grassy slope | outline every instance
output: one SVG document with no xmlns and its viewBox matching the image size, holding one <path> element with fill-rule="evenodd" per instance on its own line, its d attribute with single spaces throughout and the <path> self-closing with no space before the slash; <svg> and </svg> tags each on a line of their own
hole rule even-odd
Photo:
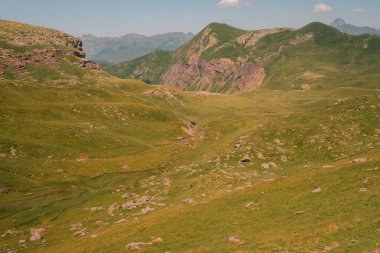
<svg viewBox="0 0 380 253">
<path fill-rule="evenodd" d="M 268 89 L 302 89 L 302 85 L 307 85 L 314 89 L 329 89 L 343 86 L 350 87 L 378 88 L 379 74 L 377 70 L 379 66 L 378 60 L 379 56 L 380 37 L 367 35 L 359 36 L 352 36 L 341 33 L 335 29 L 319 23 L 313 23 L 299 30 L 291 32 L 284 32 L 268 36 L 259 42 L 252 58 L 261 57 L 272 51 L 277 51 L 281 46 L 286 45 L 291 41 L 303 34 L 314 33 L 314 40 L 304 42 L 284 49 L 278 57 L 272 59 L 265 64 L 267 76 L 264 87 Z M 306 78 L 302 75 L 306 72 L 314 74 L 315 78 Z"/>
<path fill-rule="evenodd" d="M 236 250 L 251 252 L 285 251 L 302 252 L 322 248 L 336 241 L 340 243 L 337 252 L 375 249 L 379 198 L 378 171 L 379 143 L 377 126 L 379 121 L 378 96 L 373 96 L 373 91 L 344 89 L 333 93 L 317 92 L 304 93 L 267 91 L 223 97 L 200 97 L 187 93 L 180 94 L 177 101 L 139 96 L 144 89 L 127 82 L 118 88 L 111 87 L 98 91 L 88 87 L 57 91 L 44 87 L 37 89 L 31 85 L 20 87 L 2 85 L 2 91 L 7 90 L 6 97 L 14 97 L 2 109 L 2 151 L 8 154 L 11 146 L 16 148 L 17 156 L 2 158 L 2 179 L 16 191 L 0 197 L 1 226 L 5 228 L 17 227 L 25 231 L 26 235 L 2 238 L 9 246 L 19 248 L 17 241 L 28 237 L 28 227 L 47 227 L 46 243 L 26 243 L 31 251 L 120 252 L 128 242 L 150 240 L 151 235 L 165 239 L 163 244 L 147 248 L 147 252 L 160 252 L 164 250 L 195 252 L 228 252 Z M 141 209 L 114 211 L 122 216 L 111 217 L 104 211 L 90 213 L 83 208 L 98 206 L 106 208 L 112 204 L 127 202 L 119 197 L 127 191 L 143 195 L 156 195 L 164 207 L 154 206 L 157 210 L 143 216 L 135 216 Z M 203 139 L 191 141 L 193 148 L 177 143 L 176 137 L 185 135 L 179 130 L 182 123 L 175 115 L 197 122 Z M 82 237 L 74 237 L 68 226 L 81 221 L 89 233 Z M 266 162 L 273 161 L 280 165 L 278 169 L 265 170 L 259 167 L 265 161 L 254 157 L 260 150 L 267 158 Z M 238 161 L 247 152 L 254 161 L 244 168 L 240 167 Z M 240 246 L 227 242 L 230 235 L 237 235 L 247 242 Z M 371 161 L 354 166 L 349 162 L 356 157 L 367 157 Z M 246 136 L 244 147 L 236 150 L 234 144 L 238 136 Z M 243 207 L 252 201 L 259 202 L 259 209 L 253 212 Z M 74 162 L 81 152 L 87 154 L 89 158 L 85 163 Z M 189 197 L 197 199 L 194 206 L 184 205 L 181 200 Z M 168 189 L 161 184 L 164 177 L 170 178 L 172 185 Z M 284 164 L 280 159 L 281 151 L 290 159 Z M 66 170 L 62 176 L 54 174 L 57 167 Z M 123 217 L 130 219 L 126 223 L 112 224 Z M 323 191 L 317 195 L 310 192 L 319 186 Z M 129 116 L 127 127 L 119 118 Z M 99 108 L 107 108 L 107 116 L 99 112 Z M 322 164 L 335 166 L 329 169 L 321 169 Z M 282 146 L 275 145 L 273 139 L 280 139 Z M 29 98 L 23 97 L 23 90 L 28 90 Z M 105 225 L 94 225 L 97 220 L 102 220 Z M 56 91 L 64 101 L 57 102 Z M 369 192 L 359 192 L 359 188 L 367 188 Z M 129 164 L 129 169 L 123 170 L 123 164 Z M 97 234 L 98 238 L 90 239 L 92 233 Z M 299 215 L 293 214 L 301 210 L 306 213 Z M 334 104 L 340 99 L 345 99 L 342 103 Z M 22 118 L 33 119 L 26 123 Z M 356 111 L 363 104 L 365 109 Z M 34 195 L 24 196 L 28 191 Z"/>
<path fill-rule="evenodd" d="M 125 78 L 135 71 L 136 67 L 145 64 L 149 67 L 148 71 L 144 73 L 144 82 L 149 83 L 156 83 L 154 84 L 160 83 L 160 75 L 166 71 L 169 67 L 168 62 L 170 62 L 171 54 L 168 52 L 161 50 L 157 50 L 154 52 L 146 55 L 136 59 L 132 61 L 128 61 L 117 64 L 105 65 L 103 67 L 107 72 L 113 75 L 121 78 Z"/>
<path fill-rule="evenodd" d="M 84 72 L 79 78 L 67 62 L 68 75 L 77 81 L 74 86 L 71 79 L 61 79 L 58 87 L 53 79 L 32 69 L 31 73 L 40 76 L 40 81 L 0 80 L 0 183 L 13 189 L 10 194 L 0 194 L 0 234 L 13 227 L 21 231 L 21 235 L 0 237 L 1 251 L 44 252 L 122 252 L 129 242 L 150 241 L 152 237 L 161 237 L 164 243 L 145 247 L 141 252 L 304 252 L 323 252 L 330 247 L 334 248 L 332 252 L 373 252 L 378 249 L 380 190 L 379 180 L 380 154 L 379 142 L 380 94 L 379 89 L 344 88 L 306 92 L 263 90 L 226 96 L 200 96 L 194 93 L 169 91 L 174 95 L 168 98 L 142 95 L 150 87 L 138 81 L 111 78 L 103 73 Z M 131 210 L 123 209 L 115 210 L 113 217 L 106 212 L 107 208 L 115 203 L 121 204 L 130 200 L 120 198 L 126 192 L 155 197 L 151 203 Z M 43 227 L 47 230 L 44 241 L 29 242 L 29 232 L 31 227 Z M 199 128 L 192 138 L 180 129 L 192 120 Z M 72 236 L 77 230 L 70 230 L 70 224 L 81 223 L 87 230 L 85 236 Z M 229 242 L 228 237 L 235 235 L 246 242 L 240 245 Z M 261 163 L 275 162 L 279 168 L 263 169 Z M 369 161 L 354 165 L 350 160 L 364 156 Z M 238 162 L 247 153 L 253 162 L 244 165 Z M 142 216 L 141 209 L 147 206 L 156 209 Z M 104 207 L 102 211 L 92 212 L 84 210 L 90 207 Z M 256 211 L 244 207 L 248 202 L 255 202 Z M 196 202 L 192 205 L 182 203 L 185 198 L 193 198 Z M 180 136 L 187 137 L 189 146 L 176 139 Z M 169 92 L 165 87 L 155 86 L 161 92 Z M 170 179 L 171 186 L 162 185 L 166 178 Z M 88 157 L 84 162 L 76 161 L 81 156 Z M 64 173 L 57 176 L 56 169 L 64 169 Z M 18 242 L 25 238 L 27 248 Z M 319 186 L 321 193 L 311 193 Z M 122 217 L 128 221 L 116 224 Z M 262 153 L 265 159 L 258 158 L 257 153 Z M 280 160 L 283 155 L 287 157 L 287 162 Z M 241 136 L 240 146 L 235 146 Z"/>
</svg>

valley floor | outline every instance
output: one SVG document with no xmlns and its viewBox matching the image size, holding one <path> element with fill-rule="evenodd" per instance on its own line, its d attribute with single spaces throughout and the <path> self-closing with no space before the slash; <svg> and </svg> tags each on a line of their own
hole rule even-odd
<svg viewBox="0 0 380 253">
<path fill-rule="evenodd" d="M 120 252 L 138 250 L 142 252 L 346 252 L 377 253 L 380 248 L 380 90 L 342 88 L 330 91 L 259 91 L 228 95 L 181 92 L 158 86 L 155 92 L 149 91 L 150 87 L 125 81 L 115 86 L 96 88 L 92 86 L 55 88 L 34 83 L 13 83 L 9 81 L 1 83 L 0 138 L 0 184 L 4 193 L 0 195 L 0 250 L 4 252 Z M 40 240 L 30 240 L 32 228 L 43 228 L 33 236 L 43 235 Z"/>
</svg>

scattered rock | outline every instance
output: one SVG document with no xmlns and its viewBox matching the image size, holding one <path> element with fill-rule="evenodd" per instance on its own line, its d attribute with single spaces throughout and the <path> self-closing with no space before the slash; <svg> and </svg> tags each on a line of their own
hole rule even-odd
<svg viewBox="0 0 380 253">
<path fill-rule="evenodd" d="M 93 239 L 98 237 L 98 235 L 96 234 L 91 234 L 90 238 L 92 238 Z"/>
<path fill-rule="evenodd" d="M 126 245 L 126 250 L 138 250 L 142 248 L 147 246 L 156 244 L 164 242 L 162 238 L 158 237 L 149 242 L 133 242 Z"/>
<path fill-rule="evenodd" d="M 155 209 L 156 208 L 152 208 L 148 206 L 146 207 L 141 210 L 141 214 L 145 215 L 146 214 L 151 211 L 154 211 Z"/>
<path fill-rule="evenodd" d="M 258 152 L 256 155 L 258 159 L 266 160 L 264 159 L 266 159 L 262 152 Z"/>
<path fill-rule="evenodd" d="M 26 240 L 19 240 L 19 244 L 23 244 L 26 243 Z"/>
<path fill-rule="evenodd" d="M 274 168 L 278 168 L 277 164 L 273 162 L 271 162 L 269 163 L 270 167 Z"/>
<path fill-rule="evenodd" d="M 0 188 L 0 193 L 7 194 L 11 191 L 11 188 L 9 187 L 4 186 Z"/>
<path fill-rule="evenodd" d="M 327 252 L 339 247 L 340 246 L 339 242 L 333 242 L 330 244 L 325 246 L 324 248 L 324 252 Z"/>
<path fill-rule="evenodd" d="M 0 236 L 2 237 L 11 236 L 16 237 L 14 236 L 22 235 L 24 232 L 20 230 L 15 229 L 17 228 L 13 228 L 9 230 L 8 230 Z"/>
<path fill-rule="evenodd" d="M 145 246 L 145 245 L 149 245 L 148 243 L 140 242 L 131 242 L 133 243 L 129 243 L 126 247 L 127 252 L 129 250 L 138 250 Z"/>
<path fill-rule="evenodd" d="M 288 158 L 284 155 L 281 156 L 281 161 L 283 162 L 287 162 L 288 160 Z"/>
<path fill-rule="evenodd" d="M 304 211 L 298 211 L 294 213 L 297 215 L 305 214 L 304 213 Z"/>
<path fill-rule="evenodd" d="M 359 192 L 368 192 L 368 189 L 366 188 L 361 188 L 360 187 Z"/>
<path fill-rule="evenodd" d="M 70 227 L 70 231 L 76 230 L 82 227 L 83 226 L 82 223 L 75 223 L 77 224 L 72 224 Z"/>
<path fill-rule="evenodd" d="M 160 237 L 156 238 L 151 241 L 152 244 L 163 243 L 164 242 L 162 238 Z"/>
<path fill-rule="evenodd" d="M 98 71 L 100 70 L 100 66 L 96 63 L 92 61 L 83 59 L 81 61 L 77 63 L 77 65 L 84 69 L 94 70 Z"/>
<path fill-rule="evenodd" d="M 87 155 L 83 154 L 79 156 L 76 160 L 78 162 L 83 163 L 87 161 L 88 159 Z"/>
<path fill-rule="evenodd" d="M 32 241 L 41 240 L 46 231 L 44 228 L 31 228 L 31 234 L 30 241 Z"/>
<path fill-rule="evenodd" d="M 134 209 L 141 206 L 148 204 L 151 201 L 152 197 L 148 196 L 142 196 L 142 197 L 132 200 L 122 204 L 122 209 Z"/>
<path fill-rule="evenodd" d="M 278 168 L 277 164 L 273 162 L 268 162 L 270 163 L 265 163 L 261 164 L 261 167 L 264 169 L 274 168 Z"/>
<path fill-rule="evenodd" d="M 250 163 L 251 161 L 250 157 L 247 155 L 245 155 L 240 161 L 240 162 L 245 163 Z"/>
<path fill-rule="evenodd" d="M 16 150 L 13 146 L 10 148 L 10 152 L 12 156 L 16 156 L 17 151 Z"/>
<path fill-rule="evenodd" d="M 83 228 L 83 229 L 78 231 L 74 233 L 73 232 L 73 236 L 82 236 L 86 235 L 87 228 Z"/>
<path fill-rule="evenodd" d="M 126 193 L 121 196 L 123 199 L 127 199 L 131 197 L 131 194 L 130 193 Z"/>
<path fill-rule="evenodd" d="M 231 242 L 237 244 L 242 244 L 246 243 L 237 236 L 231 236 L 228 238 L 229 242 Z"/>
<path fill-rule="evenodd" d="M 357 158 L 353 160 L 352 159 L 352 163 L 356 164 L 357 163 L 362 163 L 367 162 L 367 158 Z"/>
<path fill-rule="evenodd" d="M 92 212 L 103 211 L 104 209 L 104 207 L 100 207 L 102 206 L 98 207 L 92 207 L 86 208 L 83 210 Z"/>
<path fill-rule="evenodd" d="M 331 165 L 323 165 L 322 168 L 325 169 L 333 168 L 333 166 Z"/>
<path fill-rule="evenodd" d="M 318 193 L 322 191 L 321 188 L 317 188 L 313 190 L 312 193 Z"/>
<path fill-rule="evenodd" d="M 184 200 L 183 199 L 183 203 L 188 204 L 194 204 L 195 202 L 196 201 L 192 198 L 188 198 Z"/>
<path fill-rule="evenodd" d="M 123 218 L 114 222 L 116 224 L 127 222 L 129 220 L 127 218 Z"/>
<path fill-rule="evenodd" d="M 61 169 L 57 169 L 55 173 L 58 175 L 60 175 L 64 173 L 65 171 Z"/>
<path fill-rule="evenodd" d="M 170 187 L 171 186 L 171 182 L 169 178 L 164 178 L 163 177 L 162 182 L 165 187 Z"/>
<path fill-rule="evenodd" d="M 261 204 L 254 202 L 250 202 L 246 204 L 245 207 L 246 208 L 252 210 L 257 210 L 259 205 Z"/>
<path fill-rule="evenodd" d="M 177 137 L 177 140 L 184 144 L 188 144 L 189 143 L 187 138 L 185 137 L 179 136 L 181 137 Z"/>
<path fill-rule="evenodd" d="M 108 207 L 107 212 L 110 216 L 114 216 L 113 211 L 117 210 L 118 208 L 119 210 L 119 207 L 117 203 L 116 203 L 112 204 L 112 205 Z"/>
</svg>

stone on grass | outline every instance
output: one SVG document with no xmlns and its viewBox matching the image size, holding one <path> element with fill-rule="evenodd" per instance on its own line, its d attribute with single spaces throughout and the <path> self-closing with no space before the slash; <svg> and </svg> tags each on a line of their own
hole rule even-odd
<svg viewBox="0 0 380 253">
<path fill-rule="evenodd" d="M 229 239 L 228 237 L 229 242 L 231 242 L 237 244 L 242 244 L 246 243 L 237 236 L 229 236 Z"/>
<path fill-rule="evenodd" d="M 183 199 L 183 203 L 188 204 L 194 204 L 195 202 L 196 201 L 192 198 L 188 198 L 184 200 Z"/>
<path fill-rule="evenodd" d="M 251 161 L 250 157 L 248 155 L 244 155 L 242 159 L 241 158 L 240 162 L 245 163 L 250 163 Z"/>
<path fill-rule="evenodd" d="M 367 158 L 357 158 L 353 160 L 352 159 L 352 163 L 363 163 L 367 161 Z"/>
<path fill-rule="evenodd" d="M 34 241 L 41 240 L 46 231 L 44 228 L 31 228 L 31 234 L 30 241 Z"/>
</svg>

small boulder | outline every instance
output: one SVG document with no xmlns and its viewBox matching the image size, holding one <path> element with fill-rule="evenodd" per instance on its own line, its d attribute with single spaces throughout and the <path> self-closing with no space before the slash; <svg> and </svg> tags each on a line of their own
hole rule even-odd
<svg viewBox="0 0 380 253">
<path fill-rule="evenodd" d="M 264 159 L 266 159 L 262 152 L 258 152 L 256 155 L 258 159 L 266 160 Z"/>
<path fill-rule="evenodd" d="M 242 244 L 246 243 L 237 236 L 231 236 L 228 238 L 229 242 L 231 242 L 237 244 Z"/>
<path fill-rule="evenodd" d="M 269 164 L 271 168 L 278 168 L 277 164 L 273 162 L 270 162 Z"/>
<path fill-rule="evenodd" d="M 162 184 L 166 187 L 170 187 L 171 186 L 171 182 L 169 178 L 163 178 L 162 180 Z"/>
<path fill-rule="evenodd" d="M 155 209 L 156 208 L 152 208 L 148 206 L 146 207 L 141 210 L 141 214 L 145 215 L 146 214 L 151 211 L 154 211 Z"/>
<path fill-rule="evenodd" d="M 352 159 L 352 163 L 356 164 L 357 163 L 362 163 L 367 162 L 367 158 L 357 158 L 353 160 Z"/>
<path fill-rule="evenodd" d="M 240 162 L 245 163 L 250 163 L 251 161 L 250 157 L 247 155 L 245 155 L 240 161 Z"/>
<path fill-rule="evenodd" d="M 184 200 L 183 199 L 183 203 L 188 204 L 194 204 L 195 202 L 196 201 L 192 198 L 188 198 Z"/>
<path fill-rule="evenodd" d="M 288 158 L 284 155 L 281 156 L 281 161 L 283 162 L 287 162 L 288 160 Z"/>
<path fill-rule="evenodd" d="M 82 226 L 82 223 L 78 223 L 70 225 L 70 231 L 76 230 L 80 228 L 82 228 L 83 224 Z"/>
<path fill-rule="evenodd" d="M 122 197 L 123 199 L 127 199 L 131 197 L 131 194 L 130 193 L 126 193 L 122 195 Z"/>
<path fill-rule="evenodd" d="M 162 243 L 164 242 L 162 238 L 160 237 L 158 237 L 154 239 L 150 242 L 153 244 Z"/>
<path fill-rule="evenodd" d="M 44 228 L 32 228 L 31 230 L 31 234 L 30 241 L 32 241 L 41 240 L 46 231 Z"/>
<path fill-rule="evenodd" d="M 313 190 L 312 193 L 318 193 L 322 191 L 321 188 L 317 188 Z"/>
<path fill-rule="evenodd" d="M 88 228 L 84 228 L 80 230 L 74 233 L 73 232 L 73 236 L 82 236 L 86 235 L 87 229 Z"/>
<path fill-rule="evenodd" d="M 4 186 L 2 187 L 0 187 L 0 193 L 7 194 L 11 191 L 11 188 Z"/>
<path fill-rule="evenodd" d="M 61 169 L 57 169 L 55 173 L 58 175 L 60 175 L 64 173 L 64 170 Z"/>
</svg>

